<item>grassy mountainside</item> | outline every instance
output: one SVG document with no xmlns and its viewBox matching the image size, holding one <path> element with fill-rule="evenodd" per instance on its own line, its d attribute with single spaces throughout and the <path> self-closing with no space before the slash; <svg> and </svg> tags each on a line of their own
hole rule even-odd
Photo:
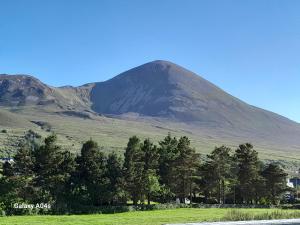
<svg viewBox="0 0 300 225">
<path fill-rule="evenodd" d="M 137 135 L 142 138 L 150 137 L 156 143 L 170 132 L 173 136 L 178 136 L 186 135 L 191 138 L 192 145 L 199 152 L 205 154 L 209 152 L 216 146 L 224 144 L 228 145 L 234 148 L 242 142 L 251 141 L 250 139 L 230 135 L 226 135 L 222 132 L 216 133 L 214 129 L 201 129 L 189 126 L 183 123 L 160 120 L 156 120 L 152 118 L 134 119 L 128 118 L 124 119 L 120 118 L 111 118 L 92 114 L 88 117 L 69 115 L 59 112 L 54 108 L 36 107 L 22 107 L 16 108 L 12 111 L 4 110 L 7 115 L 14 116 L 10 118 L 22 118 L 23 123 L 19 123 L 19 119 L 14 123 L 4 126 L 0 119 L 0 125 L 1 129 L 6 129 L 8 133 L 0 133 L 0 138 L 2 153 L 10 152 L 12 154 L 15 149 L 14 145 L 8 143 L 14 143 L 21 138 L 26 130 L 32 129 L 45 136 L 53 132 L 58 133 L 59 142 L 64 148 L 78 153 L 83 142 L 91 138 L 99 143 L 102 148 L 107 151 L 123 151 L 130 136 Z M 270 144 L 262 140 L 259 142 L 252 141 L 255 145 L 260 154 L 260 157 L 267 160 L 272 159 L 300 163 L 300 155 L 296 148 L 287 148 Z"/>
</svg>

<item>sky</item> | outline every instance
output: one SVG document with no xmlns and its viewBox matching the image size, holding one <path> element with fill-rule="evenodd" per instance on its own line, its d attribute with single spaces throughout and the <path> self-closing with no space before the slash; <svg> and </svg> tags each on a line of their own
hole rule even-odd
<svg viewBox="0 0 300 225">
<path fill-rule="evenodd" d="M 150 0 L 26 0 L 0 0 L 0 73 L 15 74 L 30 74 L 53 86 L 71 85 L 76 86 L 91 82 L 106 80 L 126 70 L 153 60 L 162 59 L 176 63 L 200 75 L 233 95 L 250 104 L 278 113 L 300 123 L 300 1 L 296 0 Z"/>
</svg>

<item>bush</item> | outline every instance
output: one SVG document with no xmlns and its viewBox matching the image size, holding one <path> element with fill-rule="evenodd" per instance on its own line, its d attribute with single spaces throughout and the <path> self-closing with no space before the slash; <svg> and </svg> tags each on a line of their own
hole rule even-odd
<svg viewBox="0 0 300 225">
<path fill-rule="evenodd" d="M 1 133 L 7 133 L 9 132 L 5 129 L 1 130 Z"/>
</svg>

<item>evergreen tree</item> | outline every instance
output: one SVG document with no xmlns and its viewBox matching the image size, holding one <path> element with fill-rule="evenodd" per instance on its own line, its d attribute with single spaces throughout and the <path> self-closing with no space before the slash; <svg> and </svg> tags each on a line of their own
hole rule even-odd
<svg viewBox="0 0 300 225">
<path fill-rule="evenodd" d="M 256 186 L 258 182 L 261 178 L 259 172 L 259 168 L 258 153 L 254 150 L 252 145 L 248 143 L 239 146 L 235 153 L 235 160 L 237 161 L 238 171 L 237 177 L 238 181 L 238 186 L 242 200 L 242 203 L 253 203 L 257 196 L 256 195 Z"/>
<path fill-rule="evenodd" d="M 34 184 L 32 181 L 33 176 L 34 178 L 34 162 L 35 160 L 33 156 L 33 152 L 27 143 L 26 145 L 21 145 L 16 154 L 14 157 L 14 166 L 13 164 L 15 175 L 16 173 L 16 178 L 23 181 L 22 184 L 22 188 L 20 188 L 20 192 L 18 194 L 22 199 L 30 201 L 34 200 L 36 195 L 35 191 Z"/>
<path fill-rule="evenodd" d="M 216 196 L 215 195 L 216 191 L 216 187 L 218 186 L 216 180 L 214 176 L 214 170 L 213 165 L 207 162 L 204 162 L 206 163 L 200 165 L 198 170 L 197 173 L 199 174 L 200 178 L 200 179 L 196 181 L 200 190 L 203 194 L 205 198 L 205 203 L 216 203 L 217 201 L 211 199 Z"/>
<path fill-rule="evenodd" d="M 173 168 L 172 172 L 174 177 L 173 187 L 175 191 L 177 197 L 179 197 L 180 201 L 184 203 L 185 202 L 185 198 L 189 196 L 191 197 L 192 195 L 192 191 L 194 180 L 193 178 L 196 172 L 197 168 L 199 164 L 199 156 L 196 154 L 194 149 L 190 147 L 190 140 L 185 136 L 179 139 L 177 147 L 178 152 L 178 156 L 177 157 L 173 162 Z"/>
<path fill-rule="evenodd" d="M 35 175 L 33 179 L 35 187 L 38 189 L 38 201 L 51 202 L 55 203 L 57 207 L 58 205 L 65 201 L 62 199 L 62 195 L 66 190 L 66 186 L 69 181 L 71 174 L 74 170 L 74 160 L 72 155 L 68 152 L 63 152 L 60 147 L 56 143 L 57 137 L 54 135 L 50 135 L 45 139 L 44 144 L 34 151 L 34 155 L 35 159 L 34 164 L 34 175 Z"/>
<path fill-rule="evenodd" d="M 126 185 L 126 189 L 129 194 L 130 195 L 134 205 L 137 205 L 138 201 L 141 200 L 143 201 L 143 186 L 144 184 L 142 183 L 143 179 L 143 167 L 144 169 L 143 153 L 141 150 L 141 144 L 139 139 L 135 136 L 134 136 L 130 138 L 129 139 L 125 152 L 124 157 L 125 155 L 124 165 L 125 175 Z"/>
<path fill-rule="evenodd" d="M 208 173 L 206 173 L 206 177 L 205 178 L 209 180 L 211 182 L 210 187 L 211 188 L 216 190 L 217 194 L 217 200 L 219 204 L 225 203 L 225 199 L 227 186 L 229 186 L 230 180 L 232 176 L 231 172 L 232 170 L 232 158 L 230 154 L 231 150 L 230 148 L 224 146 L 220 146 L 222 147 L 215 148 L 210 155 L 207 156 L 208 160 L 205 165 L 205 167 L 209 168 Z"/>
<path fill-rule="evenodd" d="M 107 173 L 108 181 L 109 179 L 108 190 L 109 202 L 114 205 L 115 204 L 122 203 L 126 202 L 126 198 L 124 189 L 124 185 L 123 168 L 122 162 L 120 156 L 119 158 L 115 152 L 108 154 L 107 165 L 107 170 L 106 168 Z"/>
<path fill-rule="evenodd" d="M 170 133 L 163 140 L 159 142 L 159 150 L 158 148 L 159 154 L 159 173 L 158 171 L 161 186 L 164 188 L 164 196 L 160 196 L 165 200 L 162 201 L 170 201 L 173 196 L 175 195 L 174 190 L 172 183 L 174 182 L 175 176 L 174 178 L 174 173 L 172 173 L 174 161 L 178 156 L 178 151 L 177 144 L 178 146 L 178 141 L 175 137 L 171 137 Z"/>
<path fill-rule="evenodd" d="M 29 177 L 33 176 L 34 162 L 33 152 L 29 145 L 22 145 L 18 150 L 15 156 L 14 157 L 14 169 L 17 174 L 21 176 L 28 177 Z"/>
<path fill-rule="evenodd" d="M 90 200 L 92 204 L 98 206 L 108 202 L 109 201 L 108 196 L 108 191 L 107 186 L 108 188 L 109 181 L 107 177 L 107 170 L 106 172 L 107 167 L 106 163 L 107 159 L 103 152 L 100 151 L 96 142 L 90 140 L 83 144 L 81 151 L 81 155 L 77 160 L 79 164 L 79 171 L 80 181 L 83 186 L 86 190 Z"/>
<path fill-rule="evenodd" d="M 143 165 L 144 163 L 142 183 L 144 186 L 143 191 L 146 196 L 148 201 L 148 205 L 150 205 L 150 198 L 160 190 L 159 183 L 158 179 L 159 180 L 157 172 L 158 168 L 158 162 L 159 156 L 157 148 L 150 140 L 151 139 L 145 139 L 143 145 L 142 143 L 141 149 L 143 156 Z"/>
<path fill-rule="evenodd" d="M 56 186 L 56 190 L 55 194 L 57 203 L 61 205 L 60 207 L 64 207 L 66 208 L 70 205 L 72 204 L 73 198 L 71 187 L 72 177 L 76 169 L 76 163 L 74 154 L 68 151 L 63 151 L 61 154 L 60 158 L 61 158 L 60 164 L 58 172 L 58 185 Z"/>
<path fill-rule="evenodd" d="M 15 213 L 15 209 L 13 208 L 13 204 L 17 202 L 24 202 L 24 199 L 20 198 L 20 193 L 23 188 L 23 184 L 22 179 L 19 179 L 11 173 L 12 166 L 9 166 L 9 162 L 5 167 L 10 169 L 8 170 L 2 170 L 2 177 L 0 173 L 0 200 L 1 210 L 4 210 L 6 215 L 12 215 Z M 7 172 L 10 171 L 9 173 Z"/>
<path fill-rule="evenodd" d="M 269 200 L 272 204 L 276 204 L 279 203 L 280 198 L 282 193 L 283 193 L 287 190 L 286 183 L 287 173 L 284 172 L 277 164 L 271 163 L 262 171 L 262 176 L 264 177 L 266 186 L 266 193 Z"/>
</svg>

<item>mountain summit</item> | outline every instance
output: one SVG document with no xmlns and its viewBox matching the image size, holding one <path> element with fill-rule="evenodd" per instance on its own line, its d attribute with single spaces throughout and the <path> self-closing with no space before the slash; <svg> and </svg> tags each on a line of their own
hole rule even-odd
<svg viewBox="0 0 300 225">
<path fill-rule="evenodd" d="M 213 104 L 223 103 L 230 104 L 237 101 L 227 94 L 209 82 L 192 72 L 182 67 L 170 62 L 158 60 L 142 65 L 127 71 L 105 82 L 96 83 L 91 93 L 91 100 L 93 104 L 93 109 L 99 112 L 109 114 L 121 114 L 130 112 L 134 112 L 146 116 L 155 116 L 178 119 L 186 121 L 197 120 L 207 120 L 209 115 L 212 116 L 210 111 Z"/>
</svg>

